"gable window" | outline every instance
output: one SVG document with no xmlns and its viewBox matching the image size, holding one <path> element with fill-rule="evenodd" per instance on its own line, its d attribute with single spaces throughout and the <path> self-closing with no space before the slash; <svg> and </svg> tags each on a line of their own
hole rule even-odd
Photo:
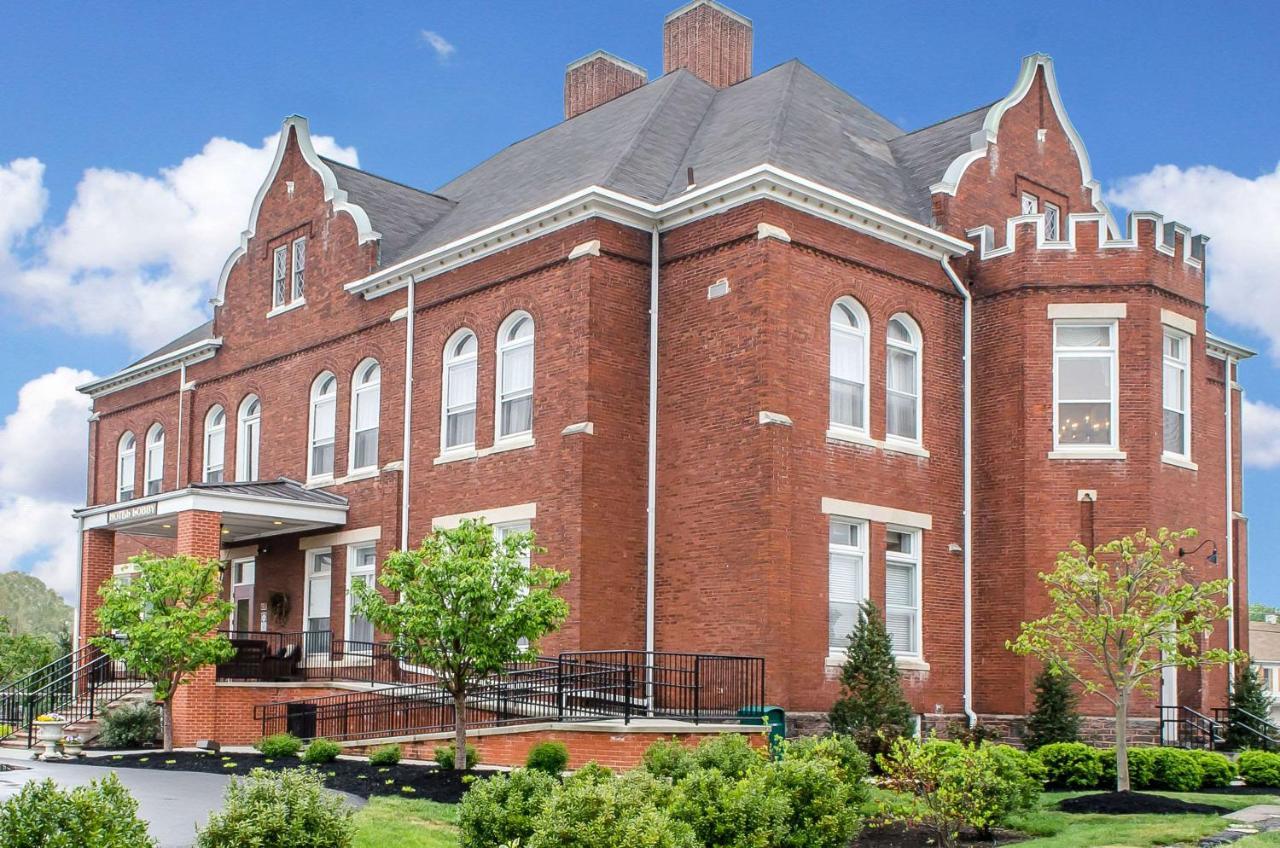
<svg viewBox="0 0 1280 848">
<path fill-rule="evenodd" d="M 830 654 L 838 654 L 847 651 L 849 636 L 857 623 L 861 607 L 867 598 L 866 542 L 867 534 L 867 523 L 841 518 L 832 518 L 829 527 L 829 602 L 828 625 Z"/>
<path fill-rule="evenodd" d="M 304 299 L 304 283 L 306 238 L 302 237 L 295 240 L 292 244 L 292 281 L 291 285 L 292 299 L 296 301 Z"/>
<path fill-rule="evenodd" d="M 377 467 L 380 406 L 380 366 L 375 360 L 366 360 L 357 368 L 352 391 L 352 413 L 350 463 L 351 470 Z"/>
<path fill-rule="evenodd" d="M 889 527 L 886 531 L 886 560 L 885 623 L 896 655 L 920 655 L 921 622 L 920 605 L 920 534 L 917 530 Z"/>
<path fill-rule="evenodd" d="M 497 439 L 504 439 L 532 433 L 534 363 L 534 331 L 533 320 L 527 313 L 519 312 L 508 317 L 499 330 L 497 384 L 498 410 Z"/>
<path fill-rule="evenodd" d="M 1190 364 L 1189 359 L 1190 337 L 1183 333 L 1166 329 L 1163 335 L 1163 453 L 1184 459 L 1190 459 Z"/>
<path fill-rule="evenodd" d="M 889 322 L 887 332 L 886 396 L 887 437 L 915 442 L 920 442 L 921 420 L 920 388 L 921 376 L 920 333 L 913 320 L 904 315 L 896 315 Z"/>
<path fill-rule="evenodd" d="M 242 402 L 238 411 L 236 457 L 237 461 L 236 474 L 238 481 L 254 481 L 259 479 L 259 452 L 261 432 L 261 405 L 257 395 L 248 395 Z"/>
<path fill-rule="evenodd" d="M 1024 192 L 1021 196 L 1021 215 L 1033 215 L 1038 213 L 1038 208 L 1039 202 L 1037 197 L 1032 194 Z"/>
<path fill-rule="evenodd" d="M 136 460 L 136 441 L 134 435 L 130 432 L 126 431 L 121 437 L 118 444 L 117 461 L 117 501 L 131 500 L 134 495 Z"/>
<path fill-rule="evenodd" d="M 477 342 L 475 334 L 466 329 L 456 332 L 446 346 L 443 380 L 443 419 L 442 446 L 445 451 L 473 447 L 475 443 L 477 353 Z"/>
<path fill-rule="evenodd" d="M 225 413 L 221 405 L 214 405 L 208 412 L 205 420 L 203 481 L 208 482 L 222 482 L 225 452 Z"/>
<path fill-rule="evenodd" d="M 144 494 L 148 496 L 161 493 L 163 483 L 164 445 L 165 434 L 163 426 L 158 423 L 153 425 L 148 432 L 146 440 L 144 464 Z"/>
<path fill-rule="evenodd" d="M 273 255 L 273 296 L 272 303 L 274 309 L 283 306 L 287 303 L 288 287 L 288 270 L 289 248 L 286 244 L 275 248 Z"/>
<path fill-rule="evenodd" d="M 866 375 L 869 352 L 868 321 L 865 310 L 853 298 L 843 297 L 834 303 L 830 312 L 830 348 L 829 413 L 831 426 L 865 433 L 867 429 L 868 407 L 869 398 L 866 389 Z"/>
<path fill-rule="evenodd" d="M 1065 449 L 1116 448 L 1117 370 L 1116 323 L 1112 321 L 1060 320 L 1054 323 L 1054 349 L 1055 447 Z"/>
<path fill-rule="evenodd" d="M 310 431 L 308 479 L 332 476 L 334 468 L 334 442 L 336 421 L 337 378 L 332 374 L 327 372 L 320 375 L 314 382 L 312 387 L 310 409 Z"/>
</svg>

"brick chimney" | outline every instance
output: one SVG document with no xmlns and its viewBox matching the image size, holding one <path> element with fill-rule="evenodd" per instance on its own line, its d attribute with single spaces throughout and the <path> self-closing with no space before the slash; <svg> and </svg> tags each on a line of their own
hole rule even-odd
<svg viewBox="0 0 1280 848">
<path fill-rule="evenodd" d="M 568 65 L 565 72 L 564 99 L 565 118 L 569 119 L 612 100 L 644 85 L 648 76 L 644 69 L 602 50 L 598 50 Z"/>
<path fill-rule="evenodd" d="M 753 28 L 751 21 L 713 0 L 694 0 L 666 16 L 664 23 L 664 74 L 679 68 L 685 68 L 717 89 L 724 88 L 751 77 Z"/>
</svg>

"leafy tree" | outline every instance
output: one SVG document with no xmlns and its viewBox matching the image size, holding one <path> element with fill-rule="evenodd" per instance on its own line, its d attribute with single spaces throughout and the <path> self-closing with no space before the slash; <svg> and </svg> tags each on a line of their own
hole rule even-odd
<svg viewBox="0 0 1280 848">
<path fill-rule="evenodd" d="M 1035 701 L 1032 711 L 1028 717 L 1023 741 L 1028 750 L 1034 750 L 1048 744 L 1079 741 L 1081 718 L 1077 710 L 1078 698 L 1067 676 L 1045 666 L 1035 680 Z"/>
<path fill-rule="evenodd" d="M 841 673 L 842 696 L 833 706 L 828 718 L 834 731 L 853 736 L 862 750 L 872 756 L 886 752 L 894 739 L 906 734 L 912 726 L 913 713 L 903 694 L 890 636 L 875 603 L 868 600 L 861 608 L 858 621 L 849 637 L 846 660 Z"/>
<path fill-rule="evenodd" d="M 131 581 L 109 581 L 100 588 L 101 604 L 96 614 L 104 633 L 115 633 L 122 637 L 96 636 L 90 641 L 113 659 L 122 661 L 133 674 L 152 683 L 155 697 L 162 707 L 164 751 L 173 750 L 172 701 L 178 687 L 204 666 L 229 660 L 236 652 L 227 637 L 216 630 L 231 615 L 232 605 L 221 599 L 221 565 L 215 560 L 201 560 L 189 556 L 159 557 L 147 554 L 130 558 L 139 568 Z"/>
<path fill-rule="evenodd" d="M 1271 605 L 1255 602 L 1248 605 L 1249 620 L 1261 622 L 1265 620 L 1267 615 L 1280 615 L 1280 608 Z"/>
<path fill-rule="evenodd" d="M 1022 624 L 1020 635 L 1006 646 L 1018 654 L 1034 656 L 1078 682 L 1086 693 L 1095 693 L 1113 705 L 1115 714 L 1117 790 L 1126 792 L 1130 787 L 1127 736 L 1128 710 L 1135 693 L 1154 694 L 1154 683 L 1166 667 L 1194 668 L 1244 659 L 1239 652 L 1200 648 L 1200 637 L 1230 613 L 1224 601 L 1230 583 L 1227 579 L 1192 582 L 1186 565 L 1175 556 L 1184 539 L 1195 536 L 1195 530 L 1171 531 L 1162 528 L 1153 536 L 1143 531 L 1098 546 L 1091 555 L 1080 542 L 1058 555 L 1054 571 L 1038 575 L 1047 588 L 1052 608 L 1046 617 Z"/>
<path fill-rule="evenodd" d="M 1272 735 L 1268 728 L 1260 727 L 1257 719 L 1270 721 L 1270 711 L 1273 705 L 1273 699 L 1264 686 L 1260 673 L 1249 662 L 1237 667 L 1235 682 L 1229 697 L 1229 719 L 1226 735 L 1227 747 L 1237 749 L 1256 747 L 1265 747 L 1267 743 L 1260 739 L 1258 731 L 1265 731 L 1267 735 Z"/>
<path fill-rule="evenodd" d="M 0 685 L 13 682 L 53 662 L 60 656 L 59 645 L 54 639 L 44 636 L 16 633 L 6 618 L 0 615 Z"/>
<path fill-rule="evenodd" d="M 0 616 L 8 620 L 14 633 L 46 637 L 55 639 L 62 633 L 69 633 L 74 610 L 55 592 L 46 586 L 38 577 L 19 571 L 0 572 Z"/>
<path fill-rule="evenodd" d="M 538 551 L 533 533 L 514 533 L 497 540 L 493 528 L 482 520 L 469 519 L 452 529 L 439 529 L 427 536 L 417 550 L 392 552 L 382 570 L 378 581 L 399 602 L 391 603 L 373 586 L 355 584 L 358 610 L 381 631 L 392 636 L 392 652 L 410 662 L 431 668 L 455 704 L 455 750 L 466 750 L 466 697 L 478 682 L 502 671 L 507 664 L 536 658 L 533 642 L 562 625 L 568 614 L 568 604 L 553 592 L 569 579 L 568 573 L 525 564 L 530 554 Z M 456 757 L 454 769 L 465 769 L 465 757 Z"/>
</svg>

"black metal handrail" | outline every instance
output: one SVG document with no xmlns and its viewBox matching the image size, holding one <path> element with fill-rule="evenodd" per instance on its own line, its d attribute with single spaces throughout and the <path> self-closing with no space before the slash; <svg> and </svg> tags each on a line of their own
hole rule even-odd
<svg viewBox="0 0 1280 848">
<path fill-rule="evenodd" d="M 0 729 L 0 740 L 18 731 L 25 715 L 24 704 L 26 695 L 31 692 L 41 690 L 54 681 L 65 678 L 67 672 L 81 665 L 89 659 L 95 649 L 90 644 L 64 655 L 16 680 L 0 688 L 0 723 L 5 727 Z"/>
<path fill-rule="evenodd" d="M 334 639 L 331 631 L 276 631 L 258 632 L 225 630 L 219 632 L 228 637 L 237 650 L 236 655 L 216 667 L 216 679 L 226 681 L 267 682 L 292 681 L 338 681 L 383 684 L 395 684 L 426 681 L 426 676 L 406 666 L 391 651 L 390 643 L 384 642 Z"/>
<path fill-rule="evenodd" d="M 1258 747 L 1269 750 L 1280 748 L 1280 726 L 1266 718 L 1262 717 L 1238 707 L 1214 708 L 1215 720 L 1226 729 L 1226 735 L 1230 736 L 1233 731 L 1242 733 L 1251 740 L 1259 743 Z"/>
<path fill-rule="evenodd" d="M 1160 745 L 1165 746 L 1214 750 L 1222 746 L 1225 741 L 1224 727 L 1222 723 L 1190 707 L 1182 705 L 1160 705 Z"/>
</svg>

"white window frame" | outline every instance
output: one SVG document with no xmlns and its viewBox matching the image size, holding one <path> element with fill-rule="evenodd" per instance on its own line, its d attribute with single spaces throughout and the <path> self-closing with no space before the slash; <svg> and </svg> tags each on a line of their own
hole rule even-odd
<svg viewBox="0 0 1280 848">
<path fill-rule="evenodd" d="M 315 467 L 315 449 L 327 446 L 336 454 L 336 437 L 338 390 L 338 380 L 332 372 L 326 371 L 317 376 L 312 384 L 309 399 L 309 407 L 307 449 L 307 478 L 309 482 L 333 480 L 336 455 L 331 457 L 330 463 L 331 467 L 326 471 L 317 471 Z M 319 421 L 318 414 L 322 405 L 328 405 L 327 413 L 331 421 L 332 434 L 326 440 L 316 437 L 316 428 Z M 332 385 L 332 392 L 321 394 L 326 384 Z"/>
<path fill-rule="evenodd" d="M 333 628 L 332 612 L 333 590 L 333 551 L 331 547 L 321 547 L 307 550 L 305 558 L 304 589 L 304 604 L 302 610 L 301 625 L 304 647 L 303 651 L 304 659 L 311 654 L 328 654 L 331 643 Z M 309 627 L 313 570 L 317 560 L 323 556 L 329 556 L 328 573 L 330 588 L 329 593 L 328 640 L 313 640 L 308 634 L 312 632 Z"/>
<path fill-rule="evenodd" d="M 364 359 L 357 367 L 352 379 L 349 437 L 348 466 L 349 473 L 377 468 L 380 433 L 381 375 L 380 363 L 375 359 Z M 373 462 L 362 466 L 356 465 L 356 454 L 357 438 L 359 434 L 371 430 L 376 432 Z M 374 425 L 363 430 L 357 430 L 359 409 L 366 403 L 372 403 L 374 408 Z M 370 380 L 368 376 L 371 369 L 376 369 L 377 375 Z"/>
<path fill-rule="evenodd" d="M 259 459 L 262 422 L 261 423 L 262 405 L 260 397 L 251 393 L 244 398 L 238 408 L 237 415 L 236 468 L 236 479 L 239 483 L 257 480 L 260 472 Z M 257 404 L 257 412 L 249 413 L 250 408 Z"/>
<path fill-rule="evenodd" d="M 377 557 L 375 541 L 349 545 L 346 552 L 346 572 L 345 581 L 346 599 L 344 615 L 343 639 L 348 643 L 352 642 L 352 622 L 356 600 L 352 587 L 356 577 L 369 576 L 371 584 L 376 587 Z M 374 556 L 372 564 L 367 566 L 360 564 L 362 552 L 373 551 Z M 371 642 L 376 641 L 376 628 L 372 634 Z M 359 650 L 348 646 L 353 651 Z"/>
<path fill-rule="evenodd" d="M 117 502 L 131 500 L 135 495 L 136 473 L 136 457 L 137 441 L 132 431 L 125 431 L 117 442 L 116 485 L 116 496 Z M 126 448 L 126 442 L 132 443 Z"/>
<path fill-rule="evenodd" d="M 915 644 L 915 651 L 894 649 L 894 656 L 917 659 L 923 657 L 923 620 L 922 565 L 923 532 L 918 528 L 896 525 L 886 525 L 885 566 L 885 598 L 884 613 L 886 625 L 890 612 L 908 612 L 914 615 L 914 627 L 913 640 Z M 910 566 L 913 570 L 915 607 L 907 608 L 900 605 L 890 605 L 888 601 L 888 568 L 891 563 L 900 566 Z M 897 532 L 911 537 L 912 555 L 888 551 L 887 532 Z"/>
<path fill-rule="evenodd" d="M 870 388 L 869 383 L 870 361 L 870 334 L 871 326 L 867 312 L 860 302 L 850 296 L 842 296 L 833 302 L 828 312 L 828 384 L 827 388 L 829 429 L 834 432 L 869 437 L 870 407 Z M 831 420 L 831 384 L 834 379 L 834 358 L 832 354 L 837 333 L 862 341 L 863 367 L 861 426 L 848 424 Z M 858 327 L 850 328 L 836 322 L 834 314 L 838 306 L 844 306 L 851 312 Z"/>
<path fill-rule="evenodd" d="M 532 528 L 532 523 L 530 519 L 503 522 L 492 525 L 495 540 L 501 543 L 509 533 L 530 532 Z M 531 551 L 526 548 L 522 557 L 522 563 L 526 569 L 531 568 Z M 518 646 L 522 650 L 528 650 L 529 640 L 525 637 L 521 637 L 518 641 Z M 519 593 L 521 597 L 528 596 L 528 587 L 522 587 Z"/>
<path fill-rule="evenodd" d="M 1020 203 L 1021 215 L 1033 215 L 1039 213 L 1039 198 L 1035 195 L 1029 192 L 1021 192 Z"/>
<path fill-rule="evenodd" d="M 202 480 L 206 482 L 223 482 L 225 478 L 226 450 L 226 411 L 220 404 L 215 404 L 207 412 L 205 417 L 202 464 Z M 211 464 L 210 458 L 215 440 L 220 443 L 221 461 L 216 465 Z M 222 419 L 220 423 L 216 423 L 215 419 L 220 414 Z M 212 478 L 215 473 L 218 475 L 216 479 Z"/>
<path fill-rule="evenodd" d="M 923 445 L 923 338 L 918 324 L 906 313 L 898 313 L 892 316 L 886 327 L 885 391 L 886 395 L 885 413 L 886 441 L 914 445 Z M 888 399 L 891 394 L 903 397 L 911 397 L 907 392 L 890 389 L 888 378 L 889 360 L 888 349 L 894 349 L 912 354 L 914 358 L 915 408 L 915 438 L 894 434 L 889 431 L 889 406 Z M 889 331 L 894 321 L 900 322 L 911 338 L 911 342 L 903 342 L 892 338 Z"/>
<path fill-rule="evenodd" d="M 536 327 L 532 317 L 527 311 L 519 310 L 506 317 L 499 328 L 496 343 L 495 405 L 494 412 L 495 443 L 529 441 L 533 432 L 533 401 L 536 383 L 536 352 L 534 348 L 536 337 Z M 518 390 L 505 397 L 504 376 L 505 359 L 510 353 L 529 347 L 533 369 L 528 390 Z M 507 433 L 503 433 L 503 406 L 506 401 L 520 400 L 526 397 L 530 399 L 530 428 Z M 507 341 L 506 336 L 516 324 L 522 320 L 527 321 L 530 329 L 529 336 Z"/>
<path fill-rule="evenodd" d="M 1053 361 L 1052 391 L 1053 399 L 1053 452 L 1062 454 L 1077 453 L 1084 454 L 1102 452 L 1119 453 L 1119 321 L 1115 319 L 1072 318 L 1068 319 L 1055 319 L 1051 322 Z M 1059 378 L 1060 374 L 1059 364 L 1063 359 L 1078 358 L 1096 358 L 1104 354 L 1109 357 L 1111 366 L 1110 381 L 1110 443 L 1063 443 L 1059 441 L 1060 394 Z M 1057 329 L 1061 326 L 1108 327 L 1110 343 L 1106 348 L 1094 347 L 1084 348 L 1059 346 Z M 1100 403 L 1104 401 L 1074 399 L 1065 402 L 1082 403 Z"/>
<path fill-rule="evenodd" d="M 287 305 L 289 297 L 289 256 L 290 246 L 286 244 L 275 248 L 272 253 L 273 268 L 272 281 L 272 306 L 274 310 Z"/>
<path fill-rule="evenodd" d="M 1056 204 L 1046 201 L 1043 203 L 1045 226 L 1044 224 L 1045 240 L 1056 242 L 1061 240 L 1062 230 L 1062 221 L 1061 208 Z"/>
<path fill-rule="evenodd" d="M 831 644 L 831 604 L 836 601 L 843 603 L 852 603 L 861 610 L 870 596 L 868 541 L 869 541 L 870 523 L 866 520 L 833 514 L 826 516 L 825 526 L 828 544 L 827 619 L 826 626 L 828 657 L 844 658 L 847 654 L 848 634 L 844 638 L 843 644 L 836 646 Z M 831 588 L 832 557 L 836 554 L 861 557 L 860 598 L 833 598 Z M 858 536 L 859 544 L 855 546 L 832 543 L 830 537 L 830 526 L 836 523 L 858 527 Z"/>
<path fill-rule="evenodd" d="M 161 493 L 164 486 L 164 466 L 165 434 L 163 425 L 158 422 L 152 425 L 148 430 L 144 447 L 144 496 L 148 496 Z"/>
<path fill-rule="evenodd" d="M 228 566 L 230 590 L 227 596 L 232 604 L 232 609 L 228 621 L 228 628 L 232 631 L 238 633 L 254 633 L 254 622 L 235 622 L 236 606 L 235 589 L 247 586 L 256 586 L 256 556 L 232 559 Z M 243 579 L 246 564 L 250 566 L 252 570 L 250 580 Z M 251 600 L 249 616 L 253 617 L 255 611 Z M 238 629 L 237 624 L 241 625 Z"/>
<path fill-rule="evenodd" d="M 1162 451 L 1164 457 L 1191 462 L 1192 408 L 1191 358 L 1190 353 L 1192 345 L 1191 336 L 1184 332 L 1165 326 L 1161 337 L 1162 367 L 1161 371 Z M 1182 429 L 1183 451 L 1171 451 L 1164 442 L 1163 415 L 1167 411 L 1182 414 Z M 1173 368 L 1178 372 L 1185 408 L 1180 410 L 1172 409 L 1164 404 L 1167 393 L 1164 386 L 1165 368 Z M 1164 349 L 1166 339 L 1176 339 L 1181 346 L 1182 354 L 1181 358 L 1168 356 Z"/>
<path fill-rule="evenodd" d="M 478 428 L 478 356 L 479 352 L 478 335 L 468 328 L 460 328 L 451 335 L 444 348 L 441 388 L 440 446 L 442 454 L 469 453 L 475 451 Z M 468 404 L 462 404 L 453 410 L 449 406 L 450 382 L 450 367 L 469 362 L 473 365 L 475 386 L 473 393 L 473 400 L 469 405 L 473 414 L 473 432 L 471 441 L 452 445 L 448 445 L 448 419 L 451 413 L 466 413 Z M 472 353 L 456 356 L 451 352 L 468 336 L 472 338 L 476 349 Z"/>
<path fill-rule="evenodd" d="M 296 239 L 292 242 L 291 249 L 292 265 L 289 276 L 291 300 L 295 302 L 305 301 L 305 275 L 307 238 L 303 236 Z"/>
</svg>

